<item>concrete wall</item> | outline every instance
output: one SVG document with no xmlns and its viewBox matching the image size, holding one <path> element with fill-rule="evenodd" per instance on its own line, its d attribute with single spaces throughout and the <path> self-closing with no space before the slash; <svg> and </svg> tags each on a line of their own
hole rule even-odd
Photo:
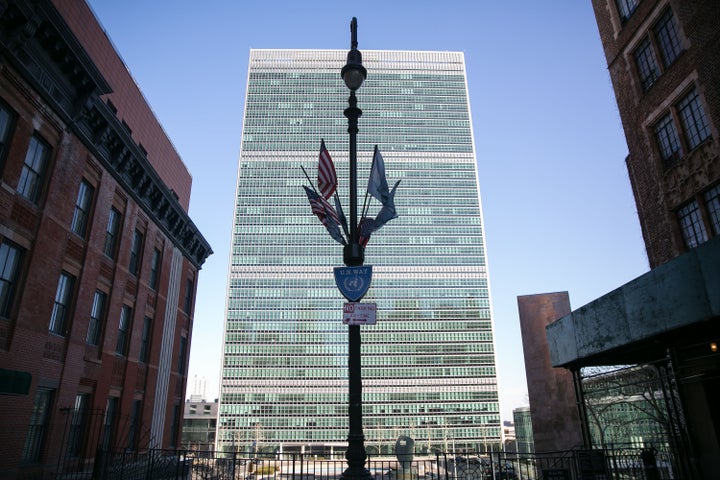
<svg viewBox="0 0 720 480">
<path fill-rule="evenodd" d="M 682 337 L 676 335 L 658 343 L 657 336 L 693 326 L 720 317 L 720 238 L 714 238 L 689 252 L 647 273 L 561 318 L 546 329 L 552 365 L 561 366 L 579 362 L 586 364 L 619 364 L 653 360 L 664 357 L 666 348 L 676 343 L 682 344 Z"/>
</svg>

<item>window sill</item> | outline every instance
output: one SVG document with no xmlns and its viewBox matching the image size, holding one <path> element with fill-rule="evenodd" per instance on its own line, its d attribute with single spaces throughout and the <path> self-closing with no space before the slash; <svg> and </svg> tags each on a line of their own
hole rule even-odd
<svg viewBox="0 0 720 480">
<path fill-rule="evenodd" d="M 85 362 L 91 363 L 97 365 L 102 365 L 102 360 L 99 358 L 97 358 L 97 353 L 93 358 L 92 354 L 91 356 L 87 350 L 83 358 Z M 96 347 L 92 347 L 91 346 L 92 350 L 96 351 Z"/>
</svg>

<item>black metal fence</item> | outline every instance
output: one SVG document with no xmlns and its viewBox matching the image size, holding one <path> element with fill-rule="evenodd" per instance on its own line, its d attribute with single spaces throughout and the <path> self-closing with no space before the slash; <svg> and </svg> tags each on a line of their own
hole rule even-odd
<svg viewBox="0 0 720 480">
<path fill-rule="evenodd" d="M 145 450 L 140 446 L 149 444 L 148 432 L 139 430 L 132 418 L 114 418 L 103 411 L 89 410 L 81 413 L 67 408 L 59 425 L 55 425 L 60 443 L 60 451 L 55 464 L 39 478 L 133 480 L 157 479 L 212 480 L 338 480 L 346 468 L 345 453 L 314 451 L 310 453 L 288 452 L 229 452 L 186 450 Z M 669 445 L 615 445 L 600 449 L 526 454 L 506 452 L 416 454 L 411 462 L 399 462 L 392 456 L 369 456 L 366 466 L 374 480 L 671 480 L 681 478 L 681 466 Z"/>
<path fill-rule="evenodd" d="M 672 463 L 664 453 L 655 449 L 632 447 L 623 447 L 603 450 L 585 450 L 540 454 L 522 454 L 506 452 L 489 452 L 477 455 L 465 455 L 445 453 L 428 456 L 416 456 L 411 462 L 398 462 L 394 457 L 369 457 L 366 466 L 373 480 L 622 480 L 630 479 L 647 480 L 675 480 Z M 338 480 L 347 466 L 343 457 L 319 454 L 279 453 L 266 455 L 239 452 L 225 453 L 210 451 L 169 451 L 153 450 L 144 453 L 104 452 L 98 454 L 92 472 L 86 472 L 84 476 L 63 476 L 58 478 L 84 478 L 118 480 L 174 479 L 183 480 Z"/>
<path fill-rule="evenodd" d="M 109 457 L 113 463 L 117 455 L 104 452 L 127 451 L 137 451 L 140 445 L 147 445 L 149 432 L 141 428 L 136 420 L 129 416 L 114 415 L 100 409 L 82 409 L 64 408 L 51 428 L 53 441 L 57 441 L 60 446 L 57 457 L 49 456 L 47 460 L 48 465 L 55 464 L 51 470 L 54 475 L 49 478 L 75 479 L 90 478 L 95 468 L 104 464 Z M 151 457 L 151 452 L 144 452 L 140 457 Z"/>
</svg>

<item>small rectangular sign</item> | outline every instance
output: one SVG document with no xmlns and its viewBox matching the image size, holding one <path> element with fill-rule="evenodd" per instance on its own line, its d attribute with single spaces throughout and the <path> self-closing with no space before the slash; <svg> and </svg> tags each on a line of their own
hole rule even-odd
<svg viewBox="0 0 720 480">
<path fill-rule="evenodd" d="M 343 324 L 350 325 L 372 325 L 376 324 L 376 319 L 377 303 L 368 303 L 350 302 L 344 304 L 343 311 Z"/>
</svg>

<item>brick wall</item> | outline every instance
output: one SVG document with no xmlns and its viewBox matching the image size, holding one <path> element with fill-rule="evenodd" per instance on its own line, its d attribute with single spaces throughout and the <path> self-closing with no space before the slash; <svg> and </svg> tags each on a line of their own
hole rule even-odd
<svg viewBox="0 0 720 480">
<path fill-rule="evenodd" d="M 668 1 L 646 0 L 640 1 L 634 14 L 623 24 L 618 15 L 614 0 L 593 0 L 593 5 L 630 154 L 626 160 L 651 269 L 686 251 L 676 216 L 676 210 L 684 203 L 698 196 L 708 187 L 720 182 L 720 147 L 718 131 L 720 123 L 720 24 L 715 19 L 720 18 L 720 4 L 712 0 L 678 0 Z M 692 151 L 685 152 L 678 163 L 669 167 L 661 160 L 652 129 L 653 123 L 673 106 L 690 86 L 696 86 L 712 130 L 711 139 Z M 655 83 L 645 92 L 641 86 L 634 61 L 633 52 L 642 38 L 650 32 L 659 15 L 667 7 L 672 9 L 679 30 L 683 51 L 673 64 L 663 71 Z"/>
<path fill-rule="evenodd" d="M 0 103 L 16 114 L 13 128 L 7 140 L 5 157 L 0 159 L 0 241 L 10 241 L 22 248 L 24 253 L 16 290 L 9 314 L 0 318 L 0 364 L 1 368 L 31 373 L 32 377 L 29 395 L 0 395 L 0 478 L 10 478 L 56 468 L 67 439 L 67 416 L 60 410 L 73 407 L 77 393 L 90 394 L 90 407 L 103 412 L 111 395 L 119 398 L 119 417 L 129 418 L 134 400 L 142 400 L 142 417 L 138 434 L 140 447 L 147 445 L 156 388 L 159 353 L 166 311 L 177 314 L 176 327 L 173 332 L 173 366 L 177 365 L 180 337 L 186 336 L 189 355 L 192 315 L 182 311 L 186 279 L 198 276 L 195 267 L 184 257 L 180 282 L 180 304 L 168 305 L 169 273 L 174 244 L 149 218 L 63 121 L 3 55 L 0 50 Z M 28 432 L 34 398 L 39 387 L 52 388 L 54 394 L 41 462 L 22 463 L 20 459 Z M 16 191 L 32 134 L 39 134 L 51 149 L 38 203 L 29 202 Z M 76 277 L 66 330 L 62 335 L 49 332 L 49 325 L 59 278 L 62 270 Z M 83 238 L 72 232 L 70 227 L 82 178 L 94 186 L 87 232 Z M 86 339 L 95 290 L 105 291 L 108 300 L 99 347 L 88 345 Z M 182 403 L 187 375 L 173 368 L 165 411 L 166 431 L 160 446 L 170 447 L 170 428 L 173 406 Z M 110 207 L 121 211 L 122 219 L 116 256 L 112 259 L 103 254 Z M 122 305 L 133 307 L 127 355 L 115 353 Z M 137 277 L 128 271 L 133 233 L 137 227 L 144 232 L 142 260 Z M 145 316 L 154 318 L 148 364 L 138 361 Z M 148 286 L 154 248 L 163 252 L 158 288 L 155 292 Z M 172 145 L 164 135 L 158 135 L 158 158 L 167 159 L 166 167 L 181 165 L 176 153 L 161 149 Z M 176 188 L 186 207 L 190 189 L 189 176 L 183 166 Z M 139 115 L 136 120 L 137 131 L 150 134 L 160 128 L 156 120 Z M 118 430 L 113 447 L 123 448 L 128 424 L 123 431 Z M 98 436 L 88 439 L 87 452 L 95 453 Z M 143 142 L 151 156 L 150 142 Z"/>
</svg>

